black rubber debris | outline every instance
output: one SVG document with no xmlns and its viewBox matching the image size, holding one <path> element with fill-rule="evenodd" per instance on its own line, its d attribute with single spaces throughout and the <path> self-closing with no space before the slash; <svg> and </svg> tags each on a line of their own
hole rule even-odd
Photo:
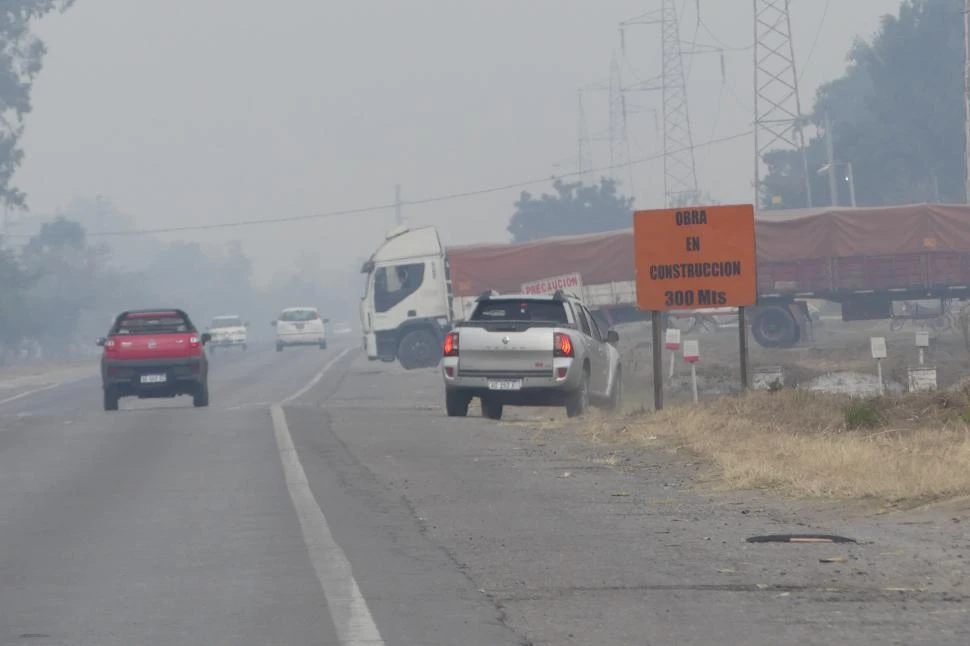
<svg viewBox="0 0 970 646">
<path fill-rule="evenodd" d="M 753 536 L 746 539 L 748 543 L 857 543 L 856 539 L 834 535 L 812 534 L 779 534 L 775 535 Z"/>
</svg>

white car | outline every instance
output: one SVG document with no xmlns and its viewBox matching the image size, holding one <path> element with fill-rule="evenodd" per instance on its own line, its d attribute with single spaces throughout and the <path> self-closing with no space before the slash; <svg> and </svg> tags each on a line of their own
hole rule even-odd
<svg viewBox="0 0 970 646">
<path fill-rule="evenodd" d="M 278 319 L 271 322 L 276 329 L 276 348 L 279 353 L 287 346 L 315 345 L 322 349 L 327 349 L 327 334 L 326 325 L 330 320 L 321 318 L 317 309 L 313 307 L 290 307 L 282 310 Z"/>
<path fill-rule="evenodd" d="M 248 344 L 248 322 L 244 322 L 238 315 L 223 315 L 214 317 L 206 330 L 210 334 L 211 340 L 206 346 L 213 350 L 217 347 L 239 347 L 245 350 Z"/>
</svg>

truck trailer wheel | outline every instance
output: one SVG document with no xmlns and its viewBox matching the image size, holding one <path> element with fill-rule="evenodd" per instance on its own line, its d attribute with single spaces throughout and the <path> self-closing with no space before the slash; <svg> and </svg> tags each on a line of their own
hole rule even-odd
<svg viewBox="0 0 970 646">
<path fill-rule="evenodd" d="M 781 306 L 771 306 L 758 309 L 752 325 L 752 334 L 759 345 L 768 348 L 791 348 L 797 343 L 801 335 L 801 331 L 794 317 L 787 307 Z"/>
<path fill-rule="evenodd" d="M 441 350 L 436 336 L 426 329 L 418 329 L 407 333 L 401 341 L 398 347 L 398 359 L 403 367 L 407 370 L 435 367 L 439 363 L 441 356 Z"/>
</svg>

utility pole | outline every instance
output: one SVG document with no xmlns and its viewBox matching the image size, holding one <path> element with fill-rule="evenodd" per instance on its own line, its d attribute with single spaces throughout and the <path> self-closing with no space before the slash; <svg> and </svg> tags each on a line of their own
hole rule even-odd
<svg viewBox="0 0 970 646">
<path fill-rule="evenodd" d="M 965 138 L 964 147 L 965 201 L 970 205 L 970 0 L 964 0 L 963 18 L 964 36 L 964 132 Z"/>
<path fill-rule="evenodd" d="M 396 184 L 394 188 L 394 202 L 395 221 L 398 226 L 403 225 L 402 211 L 401 188 L 400 184 Z"/>
<path fill-rule="evenodd" d="M 849 203 L 855 209 L 855 175 L 852 174 L 852 162 L 845 162 L 846 170 L 846 178 L 849 183 Z"/>
<path fill-rule="evenodd" d="M 802 125 L 804 120 L 801 110 L 797 72 L 791 34 L 791 24 L 789 8 L 790 0 L 754 0 L 754 108 L 755 112 L 754 131 L 754 183 L 756 208 L 760 204 L 761 192 L 761 162 L 765 153 L 779 146 L 800 150 L 802 159 L 807 203 L 809 207 L 813 205 L 810 175 Z"/>
<path fill-rule="evenodd" d="M 611 58 L 609 89 L 609 131 L 610 153 L 610 177 L 618 183 L 620 173 L 625 165 L 628 176 L 629 186 L 627 194 L 631 196 L 635 193 L 633 171 L 630 161 L 630 144 L 628 132 L 628 117 L 626 99 L 623 86 L 620 63 L 615 53 Z"/>
<path fill-rule="evenodd" d="M 636 85 L 632 89 L 642 91 L 660 90 L 662 97 L 665 205 L 697 198 L 698 188 L 694 150 L 688 106 L 687 86 L 683 60 L 685 54 L 680 36 L 679 20 L 677 15 L 676 0 L 662 0 L 661 9 L 620 23 L 621 49 L 625 51 L 625 28 L 632 25 L 661 25 L 662 72 L 659 77 Z M 688 54 L 718 51 L 699 49 Z"/>
<path fill-rule="evenodd" d="M 827 169 L 831 204 L 834 208 L 838 206 L 837 169 L 834 153 L 834 145 L 831 124 L 828 111 L 824 114 L 825 140 L 828 167 Z"/>
<path fill-rule="evenodd" d="M 592 88 L 582 87 L 577 90 L 578 102 L 577 150 L 578 158 L 578 176 L 581 181 L 585 181 L 587 172 L 591 175 L 589 179 L 593 180 L 592 174 L 593 170 L 592 147 L 588 126 L 584 102 L 584 91 Z"/>
</svg>

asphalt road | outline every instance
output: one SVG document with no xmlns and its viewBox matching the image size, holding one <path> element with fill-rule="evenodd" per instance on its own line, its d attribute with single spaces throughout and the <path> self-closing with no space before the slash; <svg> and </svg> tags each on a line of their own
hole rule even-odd
<svg viewBox="0 0 970 646">
<path fill-rule="evenodd" d="M 119 413 L 102 413 L 99 380 L 76 375 L 0 387 L 0 645 L 33 646 L 347 644 L 359 645 L 650 644 L 960 644 L 970 643 L 963 556 L 970 558 L 970 539 L 959 531 L 930 541 L 916 526 L 890 528 L 830 514 L 827 526 L 792 509 L 740 496 L 702 496 L 692 491 L 691 473 L 664 453 L 636 456 L 581 444 L 560 424 L 523 410 L 506 423 L 444 418 L 436 371 L 403 372 L 395 366 L 365 362 L 354 349 L 216 352 L 210 371 L 211 407 L 194 410 L 190 400 L 123 400 Z M 752 546 L 743 541 L 748 534 L 810 529 L 856 534 L 864 544 L 852 546 Z M 844 562 L 820 564 L 828 556 L 843 556 Z"/>
</svg>

